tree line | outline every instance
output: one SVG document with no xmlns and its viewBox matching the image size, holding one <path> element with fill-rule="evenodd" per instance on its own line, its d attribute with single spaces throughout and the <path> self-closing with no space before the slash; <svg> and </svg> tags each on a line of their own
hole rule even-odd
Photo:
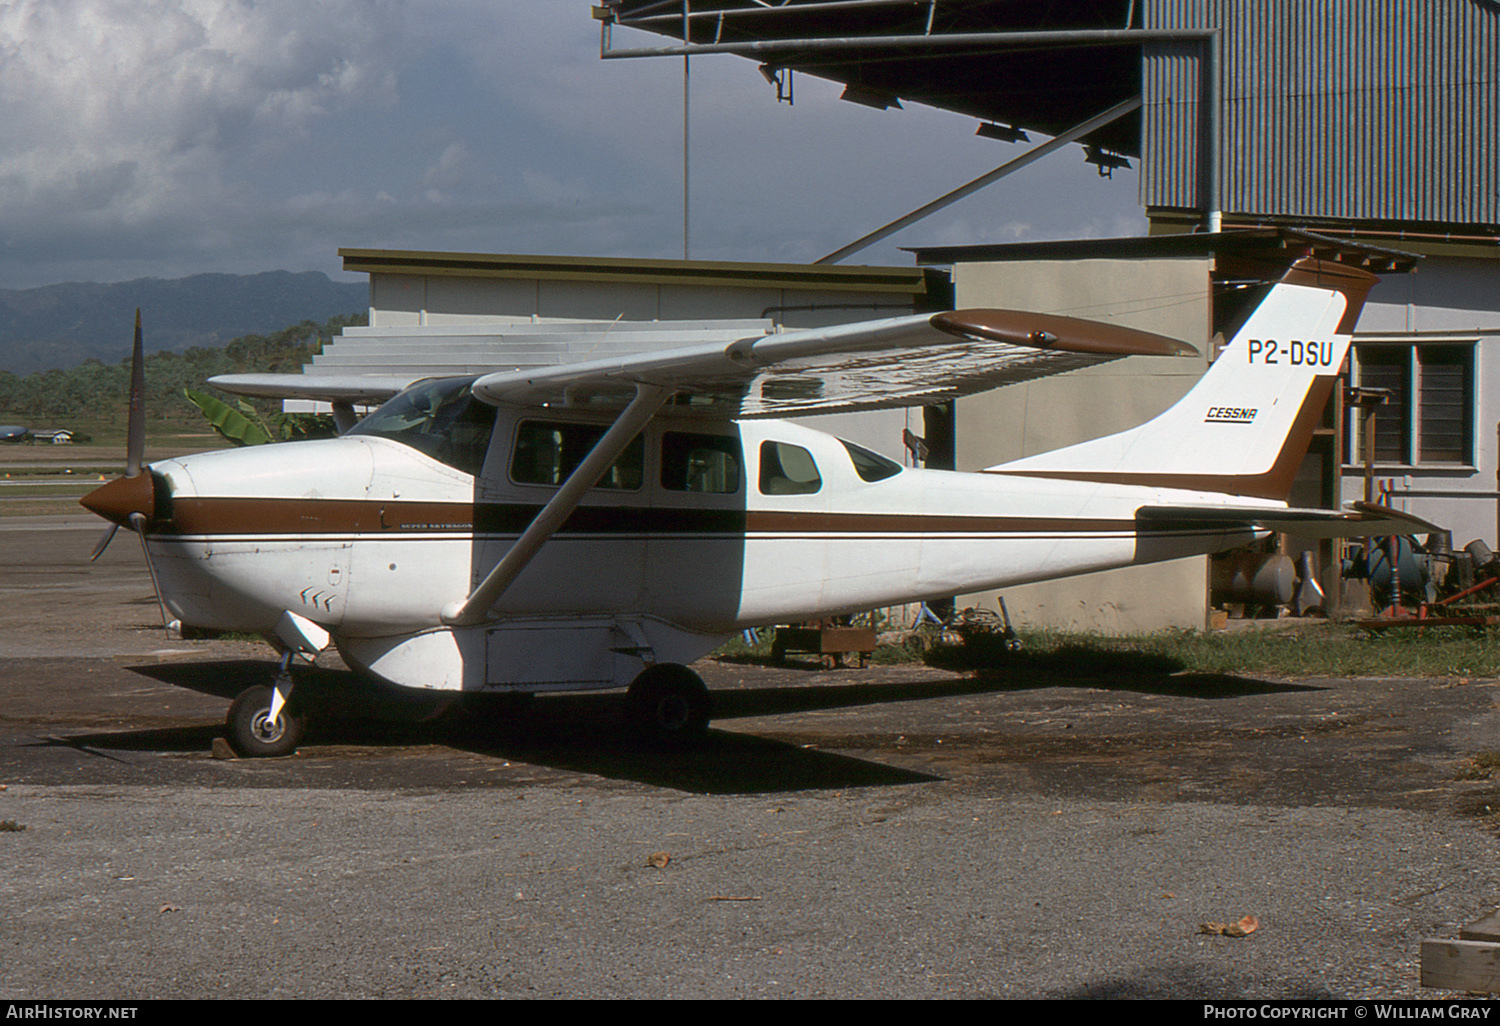
<svg viewBox="0 0 1500 1026">
<path fill-rule="evenodd" d="M 321 324 L 308 320 L 269 335 L 244 335 L 218 347 L 190 347 L 182 352 L 162 351 L 146 355 L 146 409 L 152 422 L 187 425 L 202 424 L 202 414 L 185 396 L 184 389 L 211 393 L 222 399 L 230 398 L 203 384 L 211 376 L 235 373 L 296 373 L 343 327 L 368 323 L 366 313 L 335 317 Z M 24 423 L 34 427 L 65 428 L 74 422 L 124 419 L 128 404 L 130 360 L 128 354 L 116 365 L 91 358 L 72 370 L 56 369 L 22 376 L 0 370 L 0 421 Z M 267 414 L 279 409 L 280 401 L 268 400 L 256 404 Z"/>
</svg>

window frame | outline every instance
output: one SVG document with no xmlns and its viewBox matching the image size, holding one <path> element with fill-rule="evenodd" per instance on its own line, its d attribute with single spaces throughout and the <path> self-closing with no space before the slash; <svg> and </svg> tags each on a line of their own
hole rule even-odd
<svg viewBox="0 0 1500 1026">
<path fill-rule="evenodd" d="M 670 496 L 693 496 L 698 498 L 716 496 L 737 496 L 745 489 L 747 476 L 742 441 L 737 434 L 693 430 L 683 427 L 665 427 L 660 432 L 656 447 L 659 456 L 655 480 L 661 491 Z M 678 453 L 669 451 L 675 440 L 712 440 L 718 444 L 700 446 L 700 448 L 718 452 L 729 457 L 734 462 L 735 486 L 729 489 L 703 489 L 688 487 L 689 477 L 684 474 L 683 487 L 677 487 L 675 476 L 670 483 L 667 475 L 675 470 L 675 459 Z M 683 450 L 684 455 L 694 450 Z"/>
<path fill-rule="evenodd" d="M 599 433 L 592 444 L 597 445 L 611 425 L 605 423 L 532 415 L 527 415 L 516 418 L 506 458 L 506 477 L 512 486 L 527 488 L 542 488 L 554 490 L 561 487 L 586 457 L 588 450 L 570 467 L 559 467 L 560 479 L 554 483 L 527 480 L 516 477 L 516 462 L 525 429 L 533 425 L 549 430 L 566 429 Z M 590 492 L 596 491 L 618 496 L 642 494 L 646 489 L 650 472 L 647 455 L 650 451 L 643 432 L 635 437 L 598 482 L 591 486 Z M 633 454 L 638 457 L 639 478 L 633 486 L 613 486 L 605 483 L 610 472 Z"/>
<path fill-rule="evenodd" d="M 756 483 L 758 493 L 763 496 L 775 498 L 790 498 L 814 495 L 821 491 L 824 483 L 823 473 L 812 450 L 804 446 L 774 438 L 768 438 L 761 441 L 757 449 Z M 784 448 L 805 456 L 814 474 L 811 480 L 793 478 L 786 474 L 767 475 L 771 464 L 767 454 L 772 447 L 776 448 L 775 467 L 780 470 L 785 468 L 780 450 Z M 785 482 L 785 487 L 768 490 L 768 485 L 773 481 Z"/>
<path fill-rule="evenodd" d="M 1384 387 L 1378 378 L 1371 381 L 1366 375 L 1366 352 L 1379 351 L 1384 356 L 1398 355 L 1399 359 L 1386 364 L 1401 367 L 1401 394 L 1394 397 L 1394 403 L 1376 408 L 1377 442 L 1388 433 L 1389 418 L 1396 412 L 1400 418 L 1398 437 L 1401 451 L 1397 459 L 1377 454 L 1375 467 L 1414 470 L 1476 470 L 1479 361 L 1479 339 L 1468 335 L 1420 338 L 1386 337 L 1358 338 L 1352 343 L 1351 378 L 1357 386 Z M 1437 403 L 1427 389 L 1437 376 L 1436 367 L 1459 364 L 1463 378 L 1458 415 L 1448 418 L 1449 427 L 1456 425 L 1461 436 L 1460 459 L 1435 459 L 1425 455 L 1424 421 Z M 1345 437 L 1349 440 L 1344 457 L 1344 468 L 1357 469 L 1364 465 L 1363 419 L 1355 408 L 1346 409 Z M 1437 359 L 1438 355 L 1451 356 L 1455 351 L 1461 354 L 1457 361 Z M 1433 357 L 1424 360 L 1424 351 Z"/>
</svg>

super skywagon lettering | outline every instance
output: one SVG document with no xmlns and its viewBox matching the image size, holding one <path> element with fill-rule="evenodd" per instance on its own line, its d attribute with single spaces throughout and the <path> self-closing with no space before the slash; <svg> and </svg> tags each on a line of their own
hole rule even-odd
<svg viewBox="0 0 1500 1026">
<path fill-rule="evenodd" d="M 1276 340 L 1263 340 L 1249 339 L 1247 343 L 1248 363 L 1253 364 L 1258 362 L 1271 365 L 1307 366 L 1333 368 L 1336 347 L 1334 342 L 1300 341 L 1280 342 Z"/>
</svg>

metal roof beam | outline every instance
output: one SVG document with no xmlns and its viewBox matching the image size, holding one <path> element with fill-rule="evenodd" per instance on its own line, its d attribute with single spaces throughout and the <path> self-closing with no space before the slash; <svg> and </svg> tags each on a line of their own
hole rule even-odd
<svg viewBox="0 0 1500 1026">
<path fill-rule="evenodd" d="M 1065 132 L 1046 143 L 1040 144 L 1013 160 L 869 234 L 819 259 L 818 264 L 834 263 L 877 242 L 947 206 L 1075 141 L 1088 133 L 1136 110 L 1141 106 L 1141 98 L 1137 96 L 1113 107 Z"/>
<path fill-rule="evenodd" d="M 783 15 L 789 13 L 823 12 L 866 8 L 925 7 L 933 9 L 942 0 L 822 0 L 817 2 L 777 6 L 753 6 L 692 11 L 686 16 L 691 20 L 714 20 L 765 15 Z M 682 13 L 672 13 L 639 15 L 633 16 L 616 13 L 612 15 L 618 24 L 628 27 L 643 27 L 649 25 L 680 25 L 683 19 Z"/>
<path fill-rule="evenodd" d="M 1202 41 L 1216 37 L 1216 29 L 1102 29 L 1094 30 L 958 33 L 944 34 L 793 39 L 622 49 L 613 48 L 606 37 L 600 56 L 607 59 L 700 55 L 726 53 L 763 59 L 787 52 L 802 53 L 864 48 L 895 48 L 936 49 L 973 47 L 1000 50 L 1015 48 L 1058 46 L 1105 46 L 1162 41 Z"/>
</svg>

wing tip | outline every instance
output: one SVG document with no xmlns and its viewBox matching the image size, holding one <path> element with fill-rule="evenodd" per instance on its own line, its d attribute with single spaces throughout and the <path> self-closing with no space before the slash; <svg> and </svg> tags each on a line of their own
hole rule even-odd
<svg viewBox="0 0 1500 1026">
<path fill-rule="evenodd" d="M 1199 351 L 1191 345 L 1162 335 L 1108 323 L 1042 313 L 996 309 L 965 309 L 935 314 L 930 321 L 934 328 L 954 336 L 978 338 L 1034 348 L 1119 357 L 1136 355 L 1155 356 L 1199 356 Z"/>
</svg>

